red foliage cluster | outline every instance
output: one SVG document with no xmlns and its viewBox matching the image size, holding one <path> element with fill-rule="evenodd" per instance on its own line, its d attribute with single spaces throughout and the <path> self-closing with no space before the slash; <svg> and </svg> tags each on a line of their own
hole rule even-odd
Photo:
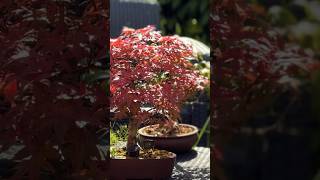
<svg viewBox="0 0 320 180">
<path fill-rule="evenodd" d="M 21 162 L 16 173 L 19 179 L 24 176 L 34 179 L 42 178 L 41 173 L 51 174 L 57 179 L 95 177 L 99 174 L 96 162 L 92 160 L 93 156 L 100 160 L 100 155 L 96 146 L 98 142 L 96 130 L 107 126 L 107 109 L 108 101 L 106 91 L 106 67 L 109 34 L 108 33 L 108 1 L 98 1 L 94 0 L 86 1 L 19 1 L 5 0 L 0 3 L 0 91 L 1 95 L 0 102 L 0 150 L 4 151 L 9 147 L 17 143 L 25 146 L 13 159 L 20 160 L 31 156 L 30 160 Z"/>
<path fill-rule="evenodd" d="M 110 54 L 111 65 L 110 72 L 111 108 L 115 113 L 115 119 L 121 119 L 126 118 L 135 119 L 140 122 L 152 117 L 156 113 L 164 115 L 171 120 L 175 120 L 179 119 L 180 107 L 184 101 L 191 96 L 195 92 L 203 87 L 207 80 L 196 71 L 191 63 L 186 59 L 192 55 L 192 50 L 190 46 L 185 44 L 174 36 L 163 36 L 151 26 L 136 30 L 132 29 L 124 29 L 122 33 L 118 38 L 110 40 Z M 142 107 L 152 107 L 147 111 L 143 110 Z"/>
</svg>

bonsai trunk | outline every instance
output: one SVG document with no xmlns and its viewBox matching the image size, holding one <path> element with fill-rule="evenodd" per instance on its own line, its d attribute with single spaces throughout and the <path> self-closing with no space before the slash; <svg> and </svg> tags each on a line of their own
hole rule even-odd
<svg viewBox="0 0 320 180">
<path fill-rule="evenodd" d="M 137 145 L 137 137 L 136 139 L 138 128 L 138 121 L 134 119 L 130 119 L 132 120 L 129 120 L 128 131 L 127 149 L 127 155 L 130 157 L 138 157 L 139 155 L 139 147 Z"/>
</svg>

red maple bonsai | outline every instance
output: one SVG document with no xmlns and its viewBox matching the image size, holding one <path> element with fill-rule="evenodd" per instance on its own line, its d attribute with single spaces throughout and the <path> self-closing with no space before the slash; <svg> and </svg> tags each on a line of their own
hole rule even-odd
<svg viewBox="0 0 320 180">
<path fill-rule="evenodd" d="M 126 28 L 118 38 L 110 40 L 110 57 L 111 62 L 110 75 L 111 109 L 115 114 L 114 119 L 120 119 L 129 118 L 127 150 L 129 157 L 131 152 L 136 152 L 136 135 L 139 124 L 148 120 L 153 119 L 160 115 L 169 122 L 173 122 L 179 119 L 180 109 L 183 102 L 197 91 L 203 87 L 207 80 L 196 71 L 191 63 L 186 59 L 192 55 L 192 50 L 190 46 L 185 44 L 174 36 L 163 36 L 151 26 L 136 30 Z M 144 107 L 150 107 L 146 111 Z"/>
</svg>

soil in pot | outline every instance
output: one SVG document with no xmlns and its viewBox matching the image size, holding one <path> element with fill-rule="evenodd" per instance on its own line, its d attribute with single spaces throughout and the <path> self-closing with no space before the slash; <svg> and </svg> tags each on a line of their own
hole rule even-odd
<svg viewBox="0 0 320 180">
<path fill-rule="evenodd" d="M 173 153 L 165 150 L 151 149 L 141 149 L 139 155 L 138 159 L 161 159 L 170 158 L 175 154 Z M 124 159 L 129 158 L 126 156 L 126 152 L 125 150 L 121 148 L 122 149 L 116 149 L 113 157 L 110 158 L 114 159 Z"/>
<path fill-rule="evenodd" d="M 117 148 L 119 149 L 114 149 L 112 154 L 115 156 L 110 159 L 110 180 L 140 180 L 144 179 L 159 180 L 166 180 L 170 178 L 172 173 L 176 158 L 176 154 L 169 152 L 165 150 L 149 149 L 140 150 L 140 154 L 138 158 L 126 157 L 126 151 L 122 148 Z"/>
<path fill-rule="evenodd" d="M 187 152 L 191 150 L 198 137 L 197 132 L 198 134 L 198 128 L 192 125 L 186 124 L 180 124 L 175 128 L 171 129 L 166 127 L 164 127 L 159 124 L 154 124 L 156 125 L 150 125 L 142 128 L 138 130 L 139 138 L 139 142 L 141 146 L 150 146 L 158 149 L 162 149 L 177 153 L 183 153 Z"/>
<path fill-rule="evenodd" d="M 146 126 L 144 129 L 144 133 L 145 133 L 151 136 L 164 137 L 168 137 L 183 136 L 187 134 L 188 134 L 192 133 L 195 129 L 194 127 L 184 124 L 180 124 L 177 126 L 173 128 L 168 128 L 164 126 L 160 126 L 160 124 L 156 124 L 154 125 Z"/>
</svg>

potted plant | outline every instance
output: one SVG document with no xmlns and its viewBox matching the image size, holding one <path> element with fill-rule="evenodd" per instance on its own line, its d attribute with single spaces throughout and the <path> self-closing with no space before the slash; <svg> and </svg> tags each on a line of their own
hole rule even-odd
<svg viewBox="0 0 320 180">
<path fill-rule="evenodd" d="M 175 123 L 179 118 L 181 104 L 198 90 L 203 88 L 203 86 L 206 82 L 206 79 L 199 75 L 187 58 L 193 54 L 190 46 L 184 43 L 174 36 L 163 36 L 152 26 L 148 26 L 137 30 L 125 28 L 122 33 L 118 38 L 110 40 L 110 84 L 112 120 L 129 119 L 126 149 L 126 157 L 127 163 L 134 161 L 140 156 L 145 154 L 144 149 L 141 150 L 137 144 L 137 136 L 139 127 L 144 124 L 155 123 L 168 133 L 176 131 L 180 127 Z M 166 156 L 160 155 L 160 159 L 155 162 L 155 164 L 160 163 L 159 160 L 176 158 L 173 153 L 167 152 Z M 111 159 L 111 168 L 115 168 L 114 164 L 121 161 L 118 159 Z M 153 166 L 145 166 L 143 171 L 135 171 L 140 173 L 148 171 Z M 145 149 L 144 143 L 139 144 Z M 125 165 L 125 162 L 120 163 Z M 139 160 L 137 163 L 143 161 Z M 129 167 L 124 169 L 131 169 Z M 121 170 L 123 175 L 123 168 Z"/>
<path fill-rule="evenodd" d="M 177 153 L 185 153 L 191 150 L 193 145 L 194 145 L 198 138 L 198 129 L 195 125 L 185 124 L 180 123 L 176 125 L 173 125 L 173 127 L 169 127 L 172 125 L 162 124 L 155 124 L 146 126 L 138 130 L 139 138 L 139 140 L 141 144 L 149 143 L 148 146 L 152 146 L 156 147 L 160 149 L 164 149 Z"/>
<path fill-rule="evenodd" d="M 184 153 L 190 151 L 192 147 L 200 137 L 198 137 L 198 129 L 195 125 L 191 125 L 191 120 L 186 114 L 193 113 L 198 113 L 200 112 L 190 110 L 190 103 L 193 106 L 197 106 L 197 102 L 200 99 L 208 99 L 210 88 L 204 80 L 203 85 L 200 92 L 195 94 L 191 94 L 192 98 L 188 98 L 188 100 L 182 102 L 183 104 L 180 115 L 182 117 L 184 124 L 180 123 L 175 125 L 175 121 L 168 121 L 168 123 L 164 123 L 149 125 L 139 129 L 138 132 L 139 135 L 138 138 L 141 144 L 145 144 L 147 141 L 148 146 L 152 145 L 160 149 L 165 149 L 177 153 Z M 207 62 L 205 62 L 203 53 L 210 53 L 210 49 L 200 42 L 190 38 L 184 37 L 178 37 L 181 41 L 187 44 L 190 44 L 192 48 L 192 56 L 188 57 L 188 60 L 192 63 L 195 68 L 200 74 L 202 76 L 209 79 L 210 73 L 208 73 L 210 67 L 207 56 Z M 199 124 L 203 123 L 203 117 L 197 114 L 197 120 Z M 166 119 L 166 117 L 160 116 L 160 120 Z M 195 107 L 191 109 L 198 109 L 201 107 Z M 204 113 L 200 115 L 206 116 L 208 115 Z M 204 119 L 208 121 L 209 121 L 209 118 Z M 191 111 L 189 112 L 186 113 L 186 111 Z M 209 106 L 208 104 L 205 106 Z"/>
</svg>

